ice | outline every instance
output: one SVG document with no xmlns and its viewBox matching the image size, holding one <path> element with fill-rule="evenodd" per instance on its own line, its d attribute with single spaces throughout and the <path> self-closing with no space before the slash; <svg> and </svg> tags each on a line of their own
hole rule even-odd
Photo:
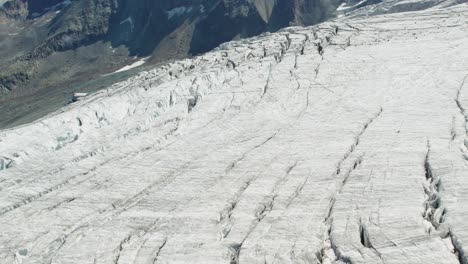
<svg viewBox="0 0 468 264">
<path fill-rule="evenodd" d="M 32 123 L 0 132 L 0 263 L 258 263 L 465 264 L 468 235 L 468 151 L 467 147 L 468 95 L 468 7 L 467 3 L 410 12 L 364 17 L 357 14 L 306 28 L 294 27 L 252 38 L 224 44 L 214 51 L 150 70 L 96 93 Z"/>
<path fill-rule="evenodd" d="M 150 58 L 148 57 L 144 58 L 143 58 L 129 65 L 125 66 L 118 70 L 113 73 L 115 73 L 127 71 L 134 68 L 138 67 L 146 63 L 146 60 Z M 114 50 L 113 51 L 114 53 Z"/>
</svg>

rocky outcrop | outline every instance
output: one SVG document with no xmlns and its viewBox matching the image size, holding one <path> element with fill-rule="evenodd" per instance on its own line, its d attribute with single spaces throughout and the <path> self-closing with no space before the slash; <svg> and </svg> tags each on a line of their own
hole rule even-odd
<svg viewBox="0 0 468 264">
<path fill-rule="evenodd" d="M 3 6 L 0 6 L 0 18 L 2 17 L 10 19 L 26 19 L 29 13 L 28 6 L 26 0 L 11 0 L 13 1 L 8 1 L 3 4 Z"/>
</svg>

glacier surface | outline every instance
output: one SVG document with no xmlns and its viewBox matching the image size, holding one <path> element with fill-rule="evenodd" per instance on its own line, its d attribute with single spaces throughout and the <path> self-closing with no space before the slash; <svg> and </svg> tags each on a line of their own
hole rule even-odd
<svg viewBox="0 0 468 264">
<path fill-rule="evenodd" d="M 249 39 L 224 44 L 214 51 L 201 56 L 176 62 L 151 70 L 101 91 L 33 123 L 0 132 L 0 263 L 311 263 L 468 264 L 468 138 L 468 7 L 466 3 L 410 12 L 370 16 L 357 14 L 306 28 L 295 27 Z"/>
</svg>

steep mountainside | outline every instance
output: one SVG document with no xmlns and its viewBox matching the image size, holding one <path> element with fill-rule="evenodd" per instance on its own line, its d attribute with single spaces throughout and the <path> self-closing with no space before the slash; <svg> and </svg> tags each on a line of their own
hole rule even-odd
<svg viewBox="0 0 468 264">
<path fill-rule="evenodd" d="M 394 13 L 409 2 L 388 1 L 360 9 L 351 3 L 340 5 L 351 13 L 335 20 L 309 27 L 291 27 L 277 32 L 223 44 L 213 51 L 197 57 L 174 62 L 142 72 L 131 78 L 113 85 L 32 123 L 0 132 L 0 260 L 4 263 L 137 263 L 209 263 L 422 264 L 468 264 L 468 150 L 467 146 L 468 98 L 468 4 L 448 1 L 425 3 L 412 1 L 419 11 Z M 271 12 L 264 12 L 260 18 L 268 17 Z"/>
</svg>

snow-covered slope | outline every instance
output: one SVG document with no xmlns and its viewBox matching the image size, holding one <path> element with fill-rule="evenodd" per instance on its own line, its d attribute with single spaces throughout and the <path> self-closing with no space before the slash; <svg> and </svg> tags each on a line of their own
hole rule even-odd
<svg viewBox="0 0 468 264">
<path fill-rule="evenodd" d="M 446 8 L 368 17 L 345 18 L 308 28 L 289 28 L 277 33 L 226 44 L 211 53 L 158 68 L 111 87 L 31 124 L 0 132 L 0 263 L 356 263 L 432 263 L 437 264 L 468 263 L 468 151 L 467 147 L 468 89 L 468 4 L 460 4 Z"/>
</svg>

